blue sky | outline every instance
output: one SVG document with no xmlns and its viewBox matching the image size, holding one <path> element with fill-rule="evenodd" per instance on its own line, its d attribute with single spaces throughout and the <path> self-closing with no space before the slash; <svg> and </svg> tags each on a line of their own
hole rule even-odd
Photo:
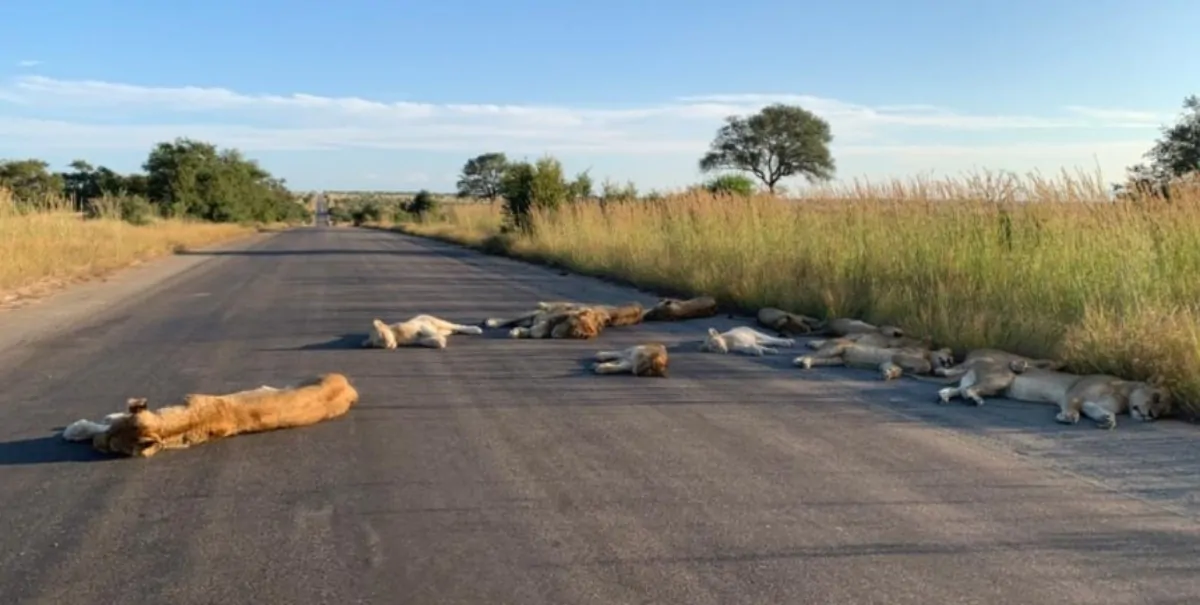
<svg viewBox="0 0 1200 605">
<path fill-rule="evenodd" d="M 1200 75 L 1192 65 L 1200 52 L 1200 3 L 1186 0 L 943 0 L 821 2 L 748 0 L 739 5 L 714 0 L 434 2 L 345 0 L 336 3 L 271 0 L 43 0 L 4 7 L 4 42 L 0 46 L 0 158 L 41 157 L 59 168 L 78 157 L 122 171 L 137 170 L 153 143 L 184 135 L 240 148 L 297 189 L 450 189 L 466 158 L 493 150 L 529 160 L 551 152 L 571 174 L 588 168 L 595 179 L 634 180 L 642 189 L 679 187 L 703 179 L 695 166 L 725 115 L 749 113 L 772 101 L 796 102 L 831 121 L 839 179 L 959 174 L 968 170 L 1100 170 L 1113 181 L 1153 143 L 1161 125 L 1174 121 L 1184 96 L 1200 92 Z"/>
</svg>

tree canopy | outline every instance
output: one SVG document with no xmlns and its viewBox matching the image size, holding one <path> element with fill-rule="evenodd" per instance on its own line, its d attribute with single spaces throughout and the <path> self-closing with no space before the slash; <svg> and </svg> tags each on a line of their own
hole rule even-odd
<svg viewBox="0 0 1200 605">
<path fill-rule="evenodd" d="M 704 173 L 725 168 L 749 172 L 761 180 L 772 194 L 781 178 L 803 174 L 810 182 L 831 179 L 835 171 L 835 162 L 828 147 L 833 138 L 827 121 L 801 107 L 782 104 L 773 104 L 748 117 L 730 116 L 718 131 L 708 153 L 700 160 L 699 167 Z"/>
<path fill-rule="evenodd" d="M 1163 128 L 1160 137 L 1144 156 L 1149 162 L 1135 165 L 1128 169 L 1128 184 L 1116 186 L 1118 193 L 1126 193 L 1130 189 L 1137 189 L 1144 193 L 1168 194 L 1168 186 L 1172 181 L 1200 174 L 1200 98 L 1193 94 L 1183 100 L 1183 113 L 1175 124 Z"/>
<path fill-rule="evenodd" d="M 467 161 L 456 185 L 459 197 L 473 197 L 493 200 L 501 194 L 502 181 L 509 164 L 506 154 L 495 152 L 480 155 Z"/>
</svg>

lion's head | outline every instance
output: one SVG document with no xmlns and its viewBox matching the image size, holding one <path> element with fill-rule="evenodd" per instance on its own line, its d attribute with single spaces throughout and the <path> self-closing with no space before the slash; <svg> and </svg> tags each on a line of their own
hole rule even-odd
<svg viewBox="0 0 1200 605">
<path fill-rule="evenodd" d="M 92 444 L 94 448 L 102 452 L 118 454 L 134 457 L 150 457 L 162 449 L 163 445 L 160 438 L 155 434 L 146 421 L 149 413 L 146 398 L 130 398 L 127 402 L 128 412 L 124 415 L 114 417 L 107 430 L 93 436 Z"/>
<path fill-rule="evenodd" d="M 721 333 L 714 328 L 710 327 L 704 340 L 700 346 L 699 350 L 703 352 L 707 352 L 728 353 L 728 345 Z"/>
<path fill-rule="evenodd" d="M 669 358 L 665 346 L 657 345 L 649 345 L 647 354 L 641 361 L 635 369 L 636 376 L 653 377 L 668 377 Z"/>
<path fill-rule="evenodd" d="M 1171 394 L 1164 386 L 1146 383 L 1139 383 L 1129 394 L 1129 414 L 1134 419 L 1144 421 L 1153 421 L 1171 414 L 1172 402 Z"/>
<path fill-rule="evenodd" d="M 607 314 L 591 307 L 587 307 L 571 313 L 565 318 L 566 332 L 567 337 L 577 339 L 588 339 L 598 336 L 607 318 Z"/>
<path fill-rule="evenodd" d="M 377 318 L 372 321 L 372 328 L 362 343 L 362 347 L 367 348 L 378 348 L 393 349 L 397 348 L 397 344 L 394 332 L 388 324 Z"/>
<path fill-rule="evenodd" d="M 933 368 L 949 368 L 956 365 L 952 349 L 943 346 L 943 348 L 932 350 L 930 354 L 929 359 Z"/>
</svg>

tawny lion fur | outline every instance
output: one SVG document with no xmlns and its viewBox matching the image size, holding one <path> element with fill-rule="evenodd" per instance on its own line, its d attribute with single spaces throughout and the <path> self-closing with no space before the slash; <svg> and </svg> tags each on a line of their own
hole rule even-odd
<svg viewBox="0 0 1200 605">
<path fill-rule="evenodd" d="M 661 377 L 666 378 L 668 374 L 669 358 L 666 346 L 659 343 L 648 343 L 629 347 L 623 350 L 603 351 L 598 352 L 595 356 L 597 363 L 593 364 L 593 371 L 597 374 L 608 374 L 629 373 L 635 376 L 646 377 Z"/>
<path fill-rule="evenodd" d="M 448 345 L 447 336 L 454 334 L 466 334 L 479 335 L 483 333 L 480 327 L 457 324 L 431 315 L 421 314 L 402 322 L 389 325 L 377 318 L 372 321 L 372 329 L 362 343 L 361 347 L 374 348 L 395 349 L 401 346 L 418 346 L 443 349 Z"/>
<path fill-rule="evenodd" d="M 529 327 L 513 327 L 509 333 L 511 338 L 554 339 L 590 339 L 600 335 L 610 317 L 601 309 L 592 307 L 584 307 L 575 309 L 550 313 L 540 317 Z"/>
<path fill-rule="evenodd" d="M 599 313 L 602 318 L 603 327 L 616 327 L 634 325 L 642 322 L 646 312 L 640 303 L 632 302 L 621 305 L 608 305 L 567 301 L 539 301 L 535 309 L 508 319 L 496 318 L 487 318 L 482 325 L 491 328 L 531 328 L 536 324 L 558 314 L 590 308 Z"/>
<path fill-rule="evenodd" d="M 673 298 L 662 298 L 645 313 L 643 321 L 679 321 L 711 317 L 717 314 L 718 309 L 716 300 L 710 296 L 701 296 L 685 300 Z"/>
<path fill-rule="evenodd" d="M 134 457 L 150 457 L 166 449 L 182 449 L 235 435 L 306 426 L 343 415 L 358 401 L 358 393 L 345 376 L 339 373 L 328 373 L 294 386 L 285 388 L 264 387 L 225 395 L 189 394 L 184 397 L 185 403 L 149 411 L 146 398 L 132 398 L 127 401 L 127 412 L 111 414 L 101 423 L 78 422 L 64 430 L 63 437 L 75 441 L 91 439 L 93 447 L 100 451 Z"/>
<path fill-rule="evenodd" d="M 820 320 L 802 315 L 787 312 L 777 308 L 769 307 L 762 307 L 758 312 L 756 317 L 759 325 L 777 332 L 782 336 L 796 336 L 810 334 L 821 325 Z"/>
<path fill-rule="evenodd" d="M 815 326 L 812 333 L 817 336 L 829 336 L 842 337 L 854 334 L 877 333 L 892 337 L 901 337 L 905 335 L 904 330 L 896 326 L 888 325 L 879 326 L 855 319 L 849 318 L 834 318 Z"/>
<path fill-rule="evenodd" d="M 952 351 L 947 348 L 932 350 L 922 347 L 891 347 L 866 345 L 847 339 L 834 339 L 812 353 L 794 358 L 793 364 L 806 369 L 823 366 L 838 366 L 859 367 L 877 369 L 883 380 L 891 380 L 906 375 L 928 375 L 936 368 L 953 365 Z"/>
<path fill-rule="evenodd" d="M 1098 428 L 1115 429 L 1117 414 L 1126 413 L 1137 421 L 1151 421 L 1170 415 L 1174 402 L 1168 390 L 1156 382 L 1124 380 L 1111 375 L 1095 374 L 1082 376 L 1034 366 L 1027 360 L 1015 356 L 1004 361 L 982 356 L 960 365 L 968 366 L 956 385 L 939 390 L 938 395 L 940 403 L 948 403 L 955 397 L 961 397 L 982 406 L 985 398 L 1004 396 L 1017 401 L 1056 404 L 1059 410 L 1054 419 L 1063 424 L 1076 424 L 1082 414 L 1093 420 Z"/>
<path fill-rule="evenodd" d="M 795 343 L 794 339 L 773 337 L 762 333 L 750 327 L 740 326 L 720 333 L 714 328 L 709 327 L 706 337 L 698 348 L 702 352 L 712 352 L 725 354 L 731 351 L 757 356 L 762 356 L 766 354 L 778 354 L 778 349 L 774 346 L 787 347 L 792 347 Z"/>
</svg>

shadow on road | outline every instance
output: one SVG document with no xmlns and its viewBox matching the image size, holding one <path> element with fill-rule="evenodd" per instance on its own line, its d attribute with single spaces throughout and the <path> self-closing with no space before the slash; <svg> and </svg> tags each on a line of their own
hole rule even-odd
<svg viewBox="0 0 1200 605">
<path fill-rule="evenodd" d="M 269 349 L 263 350 L 278 351 L 335 350 L 359 349 L 363 348 L 361 344 L 367 335 L 364 331 L 359 333 L 354 333 L 344 334 L 325 341 L 303 345 L 298 347 L 288 347 Z"/>
<path fill-rule="evenodd" d="M 87 462 L 107 460 L 113 458 L 94 450 L 89 443 L 72 443 L 64 441 L 57 435 L 0 442 L 0 466 L 15 466 L 69 462 Z"/>
</svg>

